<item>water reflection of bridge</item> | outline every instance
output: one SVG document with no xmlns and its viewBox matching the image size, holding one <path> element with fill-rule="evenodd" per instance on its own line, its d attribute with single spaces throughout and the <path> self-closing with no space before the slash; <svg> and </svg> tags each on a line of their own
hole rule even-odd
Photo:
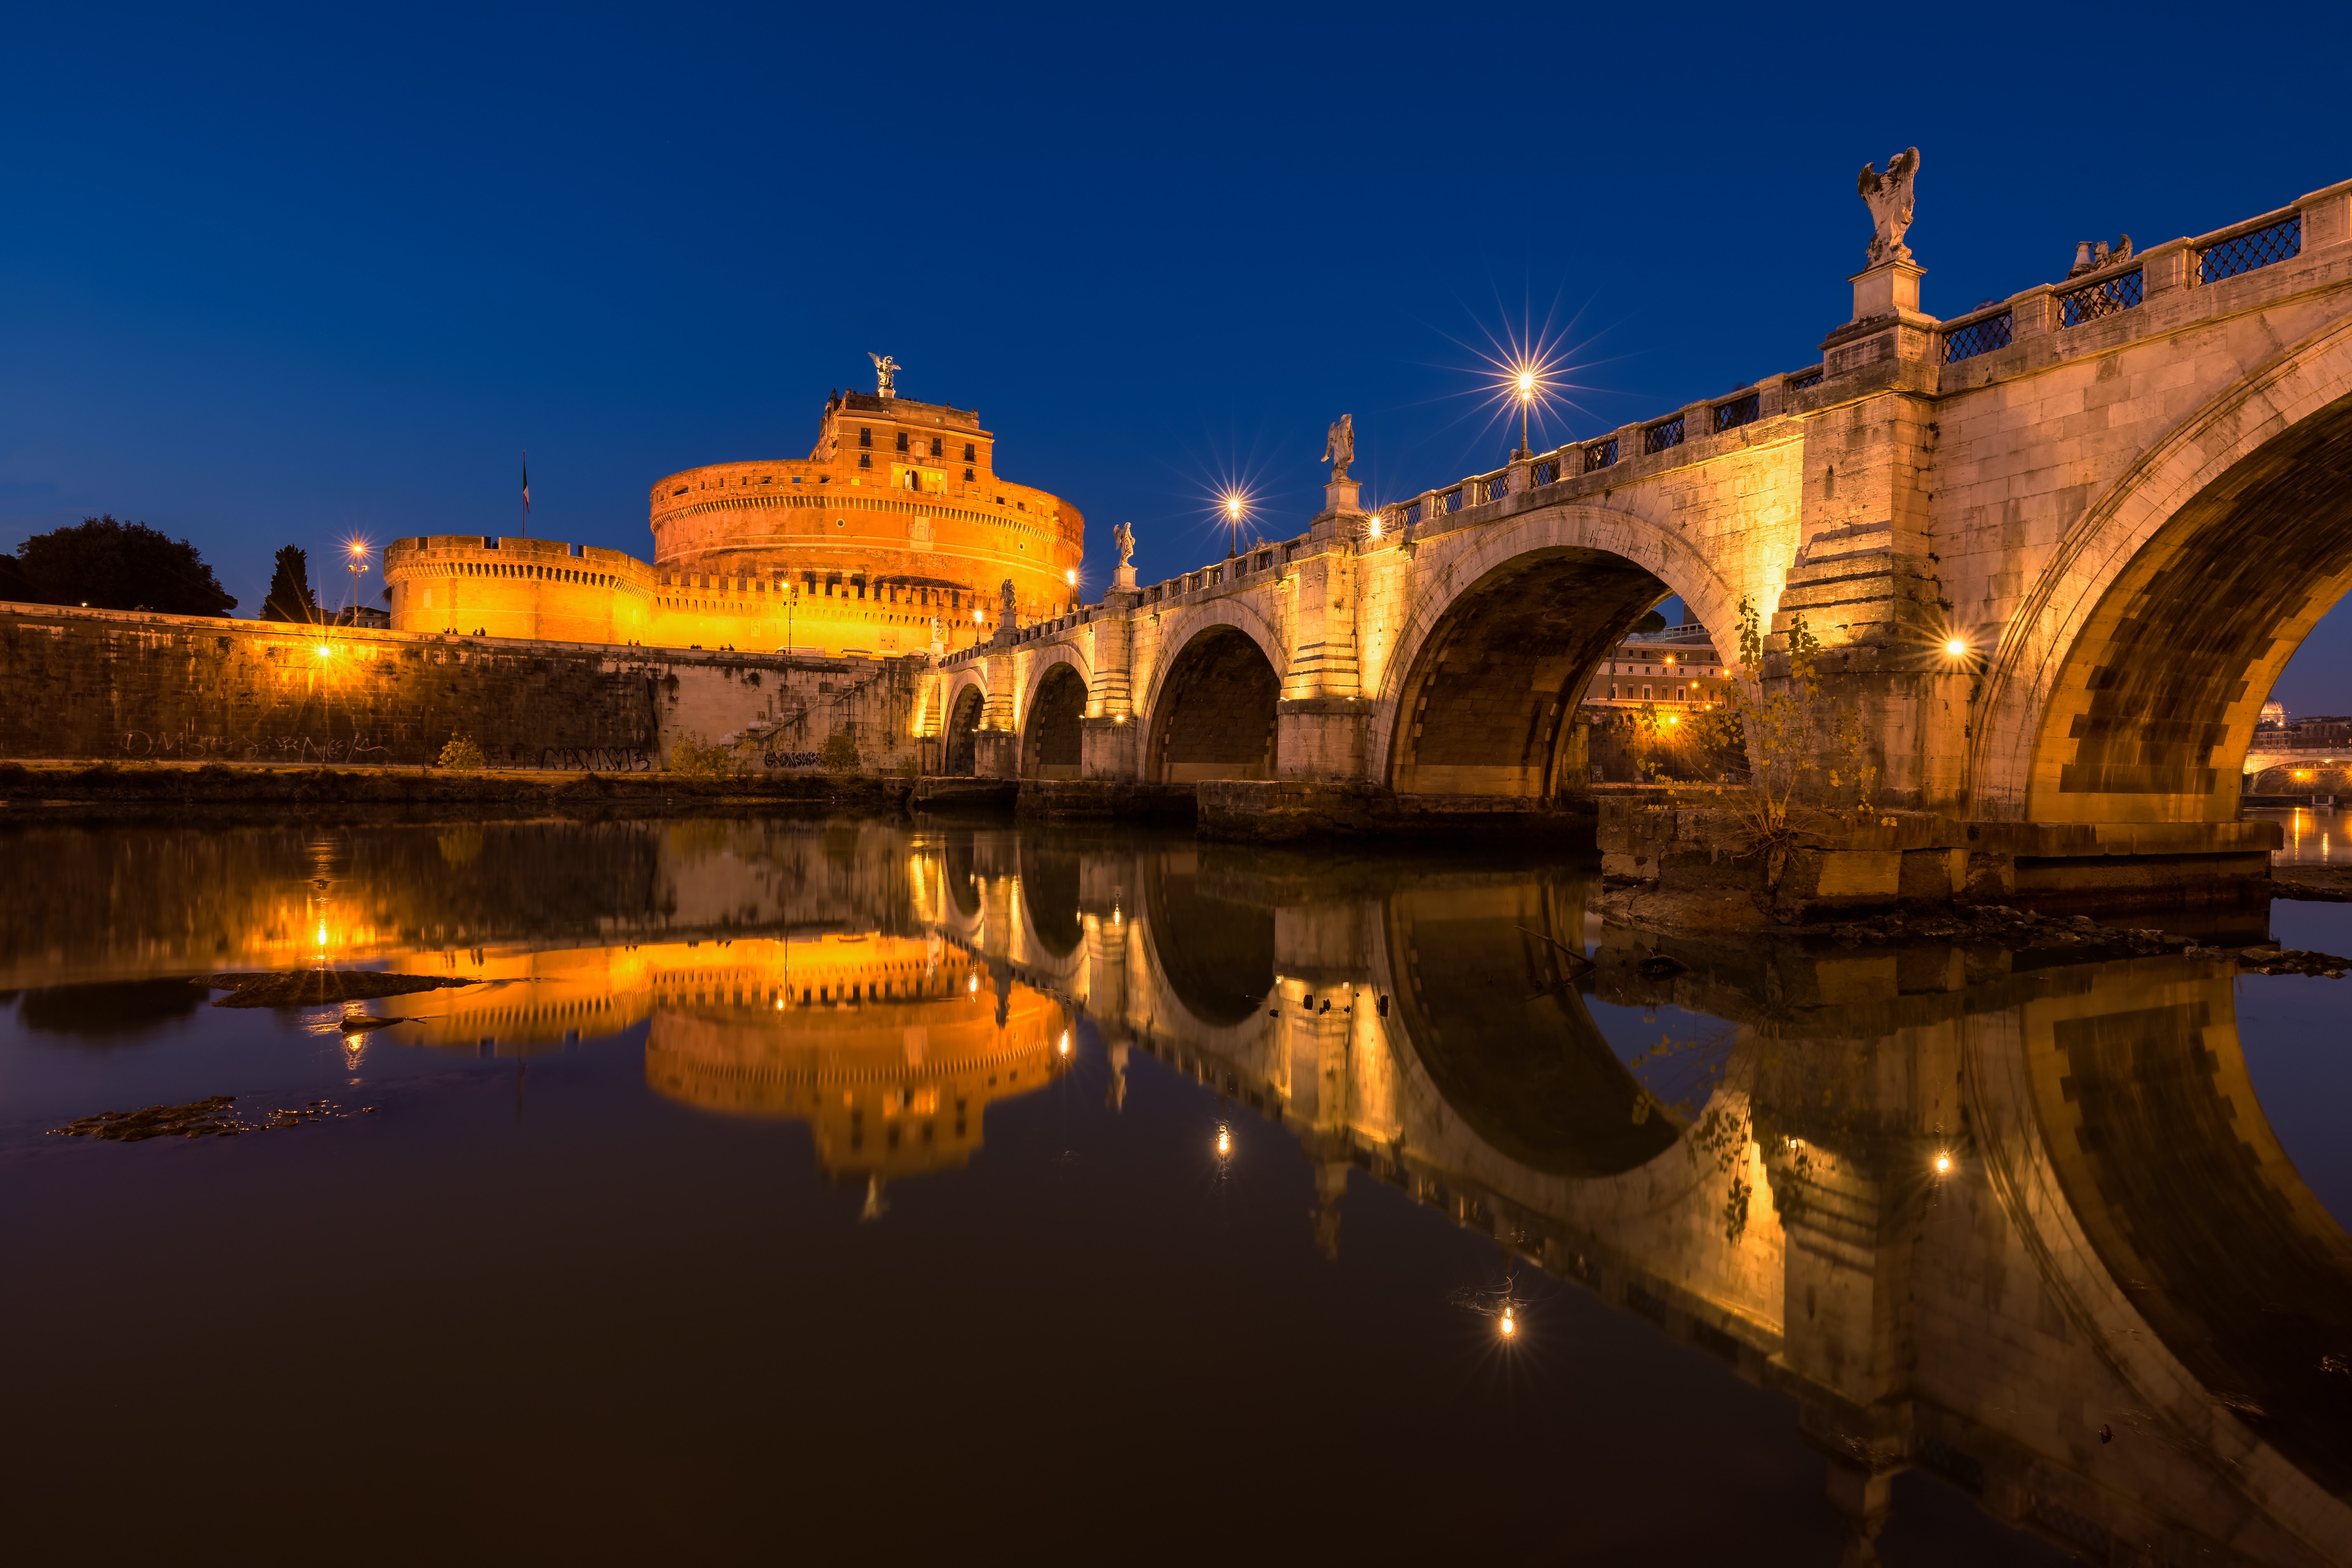
<svg viewBox="0 0 2352 1568">
<path fill-rule="evenodd" d="M 1137 1048 L 1281 1125 L 1320 1164 L 1319 1239 L 1336 1247 L 1349 1176 L 1390 1184 L 1796 1401 L 1864 1562 L 1900 1468 L 1928 1468 L 2006 1518 L 2103 1562 L 2352 1562 L 2352 1242 L 2311 1196 L 2267 1128 L 2237 1045 L 2231 976 L 2220 965 L 2171 958 L 2011 973 L 2006 954 L 1946 949 L 1762 955 L 1691 947 L 1670 981 L 1640 976 L 1651 942 L 1612 931 L 1587 968 L 1581 887 L 1529 871 L 1365 873 L 1352 888 L 1260 858 L 1205 858 L 1192 845 L 1095 849 L 989 832 L 953 836 L 927 851 L 941 882 L 926 913 L 950 940 L 1093 1016 L 1120 1068 Z M 1585 998 L 1713 1013 L 1734 1029 L 1721 1069 L 1692 1102 L 1665 1105 L 1601 1037 Z"/>
</svg>

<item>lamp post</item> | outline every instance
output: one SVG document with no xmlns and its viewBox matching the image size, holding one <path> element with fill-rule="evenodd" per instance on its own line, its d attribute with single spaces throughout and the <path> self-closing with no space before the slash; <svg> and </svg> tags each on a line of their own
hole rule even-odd
<svg viewBox="0 0 2352 1568">
<path fill-rule="evenodd" d="M 1522 439 L 1516 456 L 1521 459 L 1530 456 L 1528 422 L 1531 403 L 1538 386 L 1538 378 L 1533 369 L 1524 367 L 1517 374 L 1516 385 L 1522 416 Z"/>
</svg>

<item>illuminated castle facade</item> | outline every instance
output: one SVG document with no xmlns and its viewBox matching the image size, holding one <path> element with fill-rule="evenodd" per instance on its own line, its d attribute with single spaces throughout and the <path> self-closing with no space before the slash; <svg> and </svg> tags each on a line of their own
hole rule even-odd
<svg viewBox="0 0 2352 1568">
<path fill-rule="evenodd" d="M 650 491 L 651 564 L 621 552 L 544 541 L 463 535 L 398 539 L 384 551 L 394 629 L 577 642 L 882 656 L 960 650 L 993 630 L 1003 581 L 1013 582 L 1016 612 L 1024 624 L 1075 606 L 1085 539 L 1082 515 L 1059 497 L 997 476 L 992 438 L 974 412 L 898 397 L 837 392 L 825 404 L 816 445 L 806 458 L 716 463 L 667 475 Z"/>
</svg>

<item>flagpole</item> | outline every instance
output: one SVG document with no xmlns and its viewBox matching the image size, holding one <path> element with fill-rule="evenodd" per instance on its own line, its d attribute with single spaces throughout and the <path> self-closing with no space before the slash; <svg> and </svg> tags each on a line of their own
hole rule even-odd
<svg viewBox="0 0 2352 1568">
<path fill-rule="evenodd" d="M 527 449 L 522 449 L 521 533 L 521 537 L 528 538 L 528 519 L 530 509 L 530 490 L 528 476 L 528 459 Z"/>
</svg>

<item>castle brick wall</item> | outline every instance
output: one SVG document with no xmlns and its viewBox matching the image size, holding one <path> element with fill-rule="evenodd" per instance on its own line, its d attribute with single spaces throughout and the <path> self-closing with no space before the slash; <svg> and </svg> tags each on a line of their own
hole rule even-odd
<svg viewBox="0 0 2352 1568">
<path fill-rule="evenodd" d="M 854 736 L 866 768 L 898 766 L 915 752 L 916 705 L 923 689 L 916 661 L 783 658 L 408 633 L 0 603 L 0 679 L 10 698 L 0 709 L 0 757 L 350 765 L 432 763 L 453 736 L 475 738 L 494 766 L 633 772 L 666 766 L 679 738 L 730 742 L 738 759 L 755 771 L 812 769 L 824 742 L 838 731 Z"/>
</svg>

